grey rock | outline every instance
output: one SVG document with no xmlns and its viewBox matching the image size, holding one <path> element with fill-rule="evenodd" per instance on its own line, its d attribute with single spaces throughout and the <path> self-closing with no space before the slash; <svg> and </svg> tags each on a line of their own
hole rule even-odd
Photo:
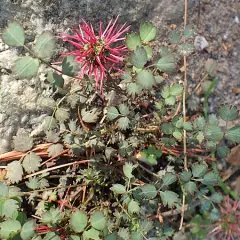
<svg viewBox="0 0 240 240">
<path fill-rule="evenodd" d="M 201 51 L 208 47 L 209 45 L 209 44 L 205 38 L 206 37 L 200 36 L 196 36 L 195 40 L 194 41 L 194 46 L 197 51 Z"/>
</svg>

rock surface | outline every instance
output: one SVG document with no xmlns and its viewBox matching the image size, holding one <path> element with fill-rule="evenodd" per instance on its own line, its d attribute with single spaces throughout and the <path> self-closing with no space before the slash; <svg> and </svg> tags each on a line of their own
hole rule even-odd
<svg viewBox="0 0 240 240">
<path fill-rule="evenodd" d="M 70 0 L 66 1 L 62 0 L 0 0 L 0 28 L 3 28 L 9 20 L 14 19 L 18 20 L 24 27 L 28 35 L 27 41 L 32 42 L 36 34 L 40 33 L 44 30 L 49 29 L 56 33 L 67 31 L 70 27 L 76 26 L 83 18 L 96 24 L 100 19 L 105 22 L 118 15 L 121 23 L 127 22 L 132 25 L 132 29 L 136 29 L 142 21 L 151 21 L 159 28 L 158 40 L 162 40 L 161 37 L 165 36 L 170 24 L 183 25 L 184 1 L 174 0 L 124 0 L 120 1 L 114 0 Z M 200 81 L 205 74 L 204 66 L 207 59 L 212 58 L 216 59 L 219 65 L 218 82 L 213 99 L 214 107 L 221 103 L 225 102 L 239 104 L 239 96 L 232 95 L 232 88 L 236 86 L 239 82 L 240 70 L 240 40 L 239 36 L 240 28 L 239 21 L 235 21 L 240 17 L 240 4 L 235 0 L 220 0 L 216 1 L 204 0 L 188 0 L 189 7 L 188 16 L 188 22 L 194 23 L 197 27 L 197 34 L 205 37 L 209 45 L 207 51 L 199 52 L 193 55 L 188 58 L 188 69 L 189 81 L 195 84 Z M 32 130 L 38 128 L 44 118 L 50 113 L 40 105 L 41 98 L 50 95 L 41 79 L 23 80 L 18 80 L 8 74 L 11 69 L 11 65 L 13 61 L 17 56 L 17 50 L 13 48 L 9 48 L 0 42 L 0 137 L 0 153 L 11 150 L 12 138 L 17 132 L 19 128 L 24 128 L 30 133 L 35 134 Z M 227 45 L 227 50 L 223 48 Z"/>
</svg>

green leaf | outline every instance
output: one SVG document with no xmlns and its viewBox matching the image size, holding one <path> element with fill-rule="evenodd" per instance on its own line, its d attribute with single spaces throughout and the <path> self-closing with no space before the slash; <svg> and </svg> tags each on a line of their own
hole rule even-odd
<svg viewBox="0 0 240 240">
<path fill-rule="evenodd" d="M 221 203 L 223 199 L 223 195 L 220 193 L 215 192 L 215 193 L 212 194 L 211 199 L 214 203 Z"/>
<path fill-rule="evenodd" d="M 70 239 L 68 240 L 80 240 L 80 236 L 74 235 L 70 235 Z"/>
<path fill-rule="evenodd" d="M 148 60 L 150 60 L 152 58 L 153 54 L 153 50 L 151 46 L 147 45 L 145 46 L 143 46 L 147 54 Z"/>
<path fill-rule="evenodd" d="M 142 192 L 142 193 L 146 198 L 151 199 L 155 198 L 157 195 L 157 190 L 155 186 L 151 184 L 145 184 L 140 188 Z"/>
<path fill-rule="evenodd" d="M 29 56 L 26 56 L 21 58 L 16 61 L 14 66 L 13 67 L 13 72 L 18 75 L 20 79 L 25 79 L 23 78 L 30 79 L 36 76 L 38 71 L 39 66 L 40 64 L 38 59 L 35 59 Z"/>
<path fill-rule="evenodd" d="M 101 110 L 97 109 L 99 108 L 94 108 L 88 111 L 87 112 L 86 108 L 83 108 L 81 111 L 82 120 L 87 123 L 96 123 L 98 119 L 100 114 L 101 114 Z"/>
<path fill-rule="evenodd" d="M 165 79 L 161 76 L 159 75 L 154 76 L 155 78 L 155 80 L 157 84 L 161 84 Z"/>
<path fill-rule="evenodd" d="M 193 129 L 192 123 L 190 122 L 184 122 L 183 124 L 183 128 L 188 131 L 192 131 Z"/>
<path fill-rule="evenodd" d="M 189 43 L 182 43 L 182 44 L 178 46 L 178 49 L 181 54 L 185 56 L 186 56 L 192 53 L 193 51 L 194 53 L 194 45 Z"/>
<path fill-rule="evenodd" d="M 143 237 L 141 232 L 131 232 L 131 238 L 129 239 L 134 240 L 143 240 Z"/>
<path fill-rule="evenodd" d="M 111 188 L 109 189 L 112 191 L 117 194 L 122 194 L 126 193 L 126 187 L 120 184 L 113 184 Z"/>
<path fill-rule="evenodd" d="M 220 219 L 221 217 L 219 210 L 217 208 L 213 208 L 210 213 L 210 216 L 211 220 L 216 221 Z"/>
<path fill-rule="evenodd" d="M 7 27 L 3 30 L 2 34 L 2 38 L 5 43 L 10 46 L 24 46 L 25 39 L 25 35 L 23 27 L 18 23 L 15 20 L 14 22 L 10 22 Z"/>
<path fill-rule="evenodd" d="M 14 161 L 10 163 L 7 165 L 6 172 L 7 170 L 6 178 L 12 182 L 13 183 L 17 183 L 22 180 L 23 172 L 23 170 L 20 162 L 18 161 Z"/>
<path fill-rule="evenodd" d="M 70 227 L 74 232 L 79 233 L 84 231 L 85 227 L 86 227 L 88 222 L 88 218 L 86 214 L 82 211 L 77 210 L 77 211 L 71 214 L 70 221 L 69 220 Z"/>
<path fill-rule="evenodd" d="M 198 117 L 195 119 L 193 124 L 195 129 L 199 130 L 203 130 L 206 124 L 206 122 L 204 118 L 205 117 L 199 116 L 201 117 Z"/>
<path fill-rule="evenodd" d="M 103 213 L 99 211 L 93 211 L 95 212 L 91 215 L 90 220 L 90 222 L 92 226 L 93 227 L 98 230 L 103 230 L 105 228 L 106 224 L 106 219 Z"/>
<path fill-rule="evenodd" d="M 212 141 L 207 141 L 206 145 L 206 149 L 212 152 L 213 154 L 216 150 L 216 142 Z"/>
<path fill-rule="evenodd" d="M 201 87 L 203 91 L 204 94 L 206 94 L 210 88 L 212 84 L 212 81 L 206 80 L 205 81 L 201 83 Z"/>
<path fill-rule="evenodd" d="M 19 221 L 15 220 L 10 220 L 12 219 L 5 221 L 0 224 L 0 235 L 2 239 L 7 239 L 12 238 L 19 233 L 21 229 L 21 225 Z"/>
<path fill-rule="evenodd" d="M 177 99 L 173 96 L 168 96 L 170 97 L 165 98 L 165 104 L 167 105 L 171 105 L 171 106 L 175 104 L 176 100 Z"/>
<path fill-rule="evenodd" d="M 188 171 L 184 170 L 180 175 L 180 179 L 185 182 L 187 182 L 191 179 L 192 175 L 191 171 Z"/>
<path fill-rule="evenodd" d="M 184 37 L 189 38 L 193 36 L 194 32 L 194 28 L 193 24 L 190 24 L 186 25 L 186 26 L 184 30 Z"/>
<path fill-rule="evenodd" d="M 42 164 L 40 164 L 42 160 L 37 154 L 33 152 L 28 152 L 30 153 L 27 153 L 23 159 L 22 165 L 25 171 L 30 174 L 31 173 L 32 173 L 38 170 L 41 165 Z"/>
<path fill-rule="evenodd" d="M 135 83 L 130 83 L 129 85 L 128 83 L 127 90 L 128 95 L 130 95 L 134 97 L 139 94 L 142 90 L 142 88 L 138 85 Z"/>
<path fill-rule="evenodd" d="M 193 177 L 200 178 L 206 174 L 207 170 L 207 166 L 204 164 L 197 164 L 192 166 L 192 171 Z"/>
<path fill-rule="evenodd" d="M 13 218 L 13 216 L 17 214 L 19 207 L 19 202 L 13 199 L 7 199 L 4 203 L 2 207 L 2 214 L 7 218 Z"/>
<path fill-rule="evenodd" d="M 141 39 L 139 35 L 135 33 L 129 33 L 131 34 L 127 34 L 126 39 L 126 44 L 129 50 L 136 50 L 137 47 L 141 47 L 142 46 Z"/>
<path fill-rule="evenodd" d="M 138 202 L 133 200 L 131 200 L 131 201 L 128 205 L 128 211 L 130 214 L 134 214 L 134 213 L 138 214 L 140 211 L 140 207 Z"/>
<path fill-rule="evenodd" d="M 230 153 L 230 149 L 226 146 L 221 146 L 217 148 L 217 153 L 220 158 L 226 158 L 229 153 Z"/>
<path fill-rule="evenodd" d="M 99 236 L 100 232 L 93 228 L 90 229 L 86 231 L 84 231 L 83 236 L 83 240 L 91 240 L 89 239 L 94 240 L 100 240 Z"/>
<path fill-rule="evenodd" d="M 114 232 L 110 234 L 105 237 L 104 240 L 117 240 L 117 234 L 118 233 Z"/>
<path fill-rule="evenodd" d="M 59 143 L 55 144 L 53 144 L 49 146 L 47 150 L 49 158 L 50 157 L 54 157 L 60 153 L 63 152 L 63 145 Z"/>
<path fill-rule="evenodd" d="M 168 47 L 166 46 L 162 46 L 161 48 L 160 46 L 159 53 L 162 58 L 163 57 L 169 55 Z"/>
<path fill-rule="evenodd" d="M 161 94 L 162 97 L 164 98 L 168 98 L 170 95 L 170 87 L 169 86 L 165 86 L 162 91 Z"/>
<path fill-rule="evenodd" d="M 187 192 L 188 193 L 191 195 L 193 195 L 195 191 L 196 193 L 197 191 L 198 190 L 195 182 L 190 181 L 184 184 L 184 188 Z"/>
<path fill-rule="evenodd" d="M 61 210 L 57 208 L 52 207 L 49 211 L 43 213 L 41 221 L 46 224 L 52 223 L 50 224 L 55 224 L 62 220 L 63 216 L 63 212 L 61 212 Z"/>
<path fill-rule="evenodd" d="M 4 183 L 0 181 L 0 198 L 2 198 L 3 196 L 3 198 L 7 196 L 9 192 L 9 187 Z"/>
<path fill-rule="evenodd" d="M 166 173 L 166 175 L 164 176 L 162 180 L 163 182 L 162 187 L 165 186 L 171 185 L 173 183 L 177 181 L 177 178 L 175 174 L 171 173 Z"/>
<path fill-rule="evenodd" d="M 64 108 L 58 108 L 55 113 L 55 118 L 60 122 L 64 122 L 69 119 L 70 115 L 68 109 Z"/>
<path fill-rule="evenodd" d="M 129 126 L 130 122 L 129 118 L 126 117 L 122 117 L 118 119 L 118 125 L 119 129 L 124 130 L 126 130 Z"/>
<path fill-rule="evenodd" d="M 170 208 L 174 206 L 175 204 L 179 202 L 178 194 L 174 192 L 170 191 L 160 191 L 160 195 L 162 200 L 162 202 L 164 206 L 168 205 Z"/>
<path fill-rule="evenodd" d="M 107 115 L 109 119 L 110 120 L 114 120 L 115 119 L 120 115 L 116 107 L 110 106 L 112 107 L 109 107 L 107 111 Z"/>
<path fill-rule="evenodd" d="M 14 146 L 14 150 L 17 151 L 25 152 L 29 150 L 33 147 L 33 141 L 32 137 L 29 136 L 29 134 L 23 131 L 22 133 L 22 131 L 18 131 L 16 136 L 14 137 L 12 138 L 14 138 L 13 142 Z"/>
<path fill-rule="evenodd" d="M 132 172 L 137 166 L 136 164 L 134 165 L 131 163 L 126 162 L 123 166 L 123 171 L 125 176 L 130 179 L 134 177 L 134 174 L 133 176 Z"/>
<path fill-rule="evenodd" d="M 119 108 L 120 113 L 123 115 L 128 115 L 130 113 L 129 108 L 126 104 L 120 104 L 118 108 Z"/>
<path fill-rule="evenodd" d="M 219 178 L 219 176 L 215 173 L 212 171 L 208 173 L 204 176 L 202 181 L 201 182 L 206 185 L 213 185 L 217 183 Z"/>
<path fill-rule="evenodd" d="M 225 135 L 226 139 L 234 143 L 240 143 L 240 126 L 236 126 L 234 127 L 230 128 L 232 129 L 227 130 Z"/>
<path fill-rule="evenodd" d="M 156 36 L 157 30 L 157 28 L 151 23 L 145 23 L 140 25 L 140 36 L 142 41 L 147 42 L 154 40 Z"/>
<path fill-rule="evenodd" d="M 35 45 L 33 48 L 34 51 L 37 56 L 43 59 L 48 58 L 52 56 L 54 52 L 56 47 L 56 43 L 55 38 L 50 31 L 46 31 L 42 33 L 41 33 L 38 37 L 36 41 Z"/>
<path fill-rule="evenodd" d="M 155 83 L 155 79 L 151 71 L 147 70 L 144 70 L 140 71 L 137 75 L 136 82 L 142 86 L 143 88 L 147 89 L 152 88 L 152 87 Z"/>
<path fill-rule="evenodd" d="M 23 240 L 31 240 L 35 233 L 35 229 L 37 225 L 36 226 L 36 221 L 32 219 L 33 220 L 30 220 L 25 223 L 24 224 L 21 231 L 20 235 L 22 239 Z"/>
<path fill-rule="evenodd" d="M 204 135 L 202 131 L 199 131 L 196 137 L 196 138 L 199 142 L 201 144 L 202 143 L 204 139 Z"/>
<path fill-rule="evenodd" d="M 62 70 L 63 74 L 69 76 L 73 77 L 77 75 L 79 68 L 79 63 L 75 61 L 75 56 L 71 55 L 67 56 L 65 56 L 62 63 Z"/>
<path fill-rule="evenodd" d="M 174 130 L 174 126 L 170 123 L 163 123 L 161 126 L 161 131 L 162 129 L 163 133 L 168 134 L 172 134 Z"/>
<path fill-rule="evenodd" d="M 61 240 L 61 238 L 54 232 L 48 232 L 43 239 L 44 240 Z"/>
<path fill-rule="evenodd" d="M 236 107 L 230 107 L 226 105 L 224 105 L 220 107 L 219 112 L 219 116 L 225 121 L 232 121 L 237 119 L 238 117 L 238 111 Z"/>
<path fill-rule="evenodd" d="M 173 133 L 173 137 L 177 139 L 177 140 L 181 140 L 182 138 L 182 133 L 178 131 L 174 131 Z"/>
<path fill-rule="evenodd" d="M 61 75 L 54 71 L 49 71 L 47 75 L 47 79 L 49 83 L 50 82 L 53 86 L 53 88 L 60 87 L 58 88 L 63 88 L 64 84 L 64 80 L 62 76 L 63 75 Z"/>
<path fill-rule="evenodd" d="M 180 96 L 182 94 L 183 90 L 183 86 L 178 83 L 175 83 L 170 87 L 169 92 L 170 90 L 170 95 L 175 96 Z"/>
<path fill-rule="evenodd" d="M 213 125 L 208 124 L 208 126 L 207 124 L 204 130 L 204 134 L 207 139 L 213 141 L 218 141 L 222 140 L 222 139 L 224 135 L 224 134 L 220 127 Z"/>
<path fill-rule="evenodd" d="M 135 51 L 134 49 L 134 53 L 133 51 L 130 56 L 130 61 L 133 65 L 134 66 L 139 69 L 142 69 L 147 62 L 148 60 L 147 53 L 143 47 L 137 47 Z"/>
<path fill-rule="evenodd" d="M 209 124 L 214 125 L 218 125 L 218 119 L 216 115 L 217 114 L 210 114 L 208 118 L 208 120 Z"/>
<path fill-rule="evenodd" d="M 29 188 L 34 190 L 39 188 L 39 179 L 36 177 L 32 177 L 34 178 L 29 178 L 29 181 L 24 183 L 27 184 L 25 185 Z"/>
<path fill-rule="evenodd" d="M 167 55 L 159 59 L 157 63 L 156 64 L 157 68 L 162 71 L 165 72 L 173 72 L 175 69 L 176 63 L 175 59 L 173 55 Z"/>
<path fill-rule="evenodd" d="M 170 34 L 169 38 L 169 42 L 172 44 L 176 44 L 180 41 L 181 35 L 180 37 L 180 32 L 176 30 L 173 30 Z"/>
</svg>

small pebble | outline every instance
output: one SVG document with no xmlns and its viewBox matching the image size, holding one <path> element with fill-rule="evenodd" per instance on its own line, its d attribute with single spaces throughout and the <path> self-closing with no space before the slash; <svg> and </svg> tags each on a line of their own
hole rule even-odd
<svg viewBox="0 0 240 240">
<path fill-rule="evenodd" d="M 236 24 L 239 24 L 239 17 L 237 16 L 235 16 L 234 21 Z"/>
<path fill-rule="evenodd" d="M 206 39 L 204 38 L 206 37 L 200 36 L 196 36 L 195 40 L 194 41 L 194 46 L 196 50 L 201 51 L 208 47 L 209 45 Z"/>
</svg>

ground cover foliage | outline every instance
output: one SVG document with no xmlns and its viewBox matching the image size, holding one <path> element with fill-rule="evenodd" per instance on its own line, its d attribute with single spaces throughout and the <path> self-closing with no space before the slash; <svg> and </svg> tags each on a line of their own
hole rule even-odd
<svg viewBox="0 0 240 240">
<path fill-rule="evenodd" d="M 157 50 L 152 47 L 157 35 L 157 29 L 150 23 L 141 24 L 138 32 L 128 32 L 125 41 L 127 52 L 116 61 L 123 63 L 117 70 L 113 68 L 103 69 L 95 61 L 100 56 L 104 64 L 109 52 L 116 53 L 115 49 L 106 51 L 105 41 L 97 40 L 92 46 L 94 51 L 83 57 L 91 67 L 99 66 L 96 71 L 83 71 L 84 75 L 80 79 L 79 72 L 83 66 L 78 58 L 80 50 L 75 55 L 65 53 L 58 66 L 51 64 L 57 55 L 57 38 L 49 30 L 38 35 L 34 42 L 27 42 L 23 27 L 13 20 L 5 29 L 2 34 L 3 41 L 10 46 L 22 48 L 21 55 L 13 67 L 13 72 L 19 80 L 35 78 L 41 64 L 46 65 L 48 70 L 45 75 L 45 80 L 52 89 L 52 96 L 43 100 L 42 104 L 48 107 L 52 114 L 44 120 L 44 133 L 38 142 L 26 133 L 20 133 L 14 139 L 14 150 L 22 153 L 19 158 L 7 163 L 6 168 L 1 171 L 0 194 L 0 239 L 50 239 L 54 240 L 63 239 L 104 239 L 108 240 L 121 239 L 178 239 L 181 214 L 184 214 L 182 232 L 190 239 L 204 239 L 210 232 L 227 239 L 239 237 L 239 203 L 237 194 L 229 189 L 222 180 L 216 166 L 216 161 L 226 158 L 232 146 L 240 142 L 240 126 L 228 127 L 229 123 L 239 119 L 237 107 L 222 105 L 216 114 L 208 114 L 206 101 L 202 111 L 194 112 L 194 103 L 192 99 L 186 122 L 182 114 L 182 98 L 184 90 L 181 71 L 183 55 L 188 56 L 194 51 L 193 43 L 194 30 L 192 25 L 188 25 L 183 29 L 177 30 L 173 25 L 168 41 Z M 207 80 L 205 84 L 207 98 L 215 75 L 213 70 L 215 62 L 211 61 L 206 64 Z M 184 164 L 183 143 L 186 130 L 187 154 L 187 168 Z M 96 76 L 103 71 L 105 75 L 99 81 L 96 87 Z M 226 122 L 225 128 L 219 127 L 219 119 Z M 91 48 L 85 41 L 86 51 Z M 188 94 L 187 99 L 195 97 Z M 102 86 L 98 88 L 100 81 Z"/>
</svg>

